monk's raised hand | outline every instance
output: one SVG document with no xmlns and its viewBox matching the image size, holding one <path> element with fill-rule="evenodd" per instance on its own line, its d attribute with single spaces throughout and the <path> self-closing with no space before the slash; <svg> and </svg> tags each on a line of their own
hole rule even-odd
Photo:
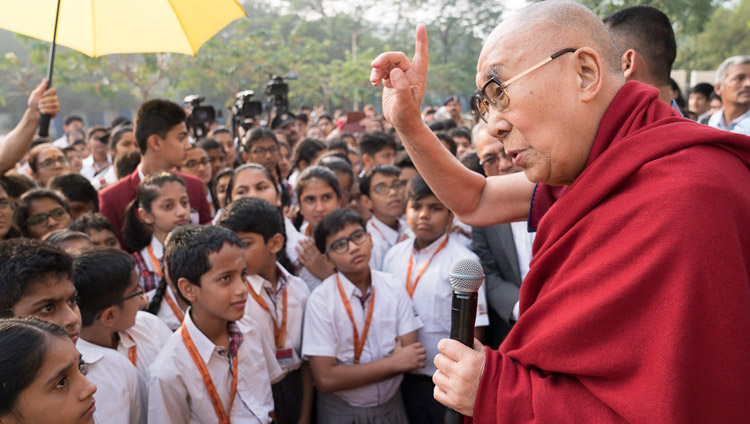
<svg viewBox="0 0 750 424">
<path fill-rule="evenodd" d="M 434 358 L 434 363 L 437 368 L 432 380 L 435 384 L 434 397 L 440 403 L 466 416 L 473 416 L 477 393 L 485 365 L 485 357 L 484 348 L 480 342 L 475 339 L 473 349 L 464 345 L 459 341 L 448 339 L 442 339 L 438 344 L 438 348 L 441 353 Z"/>
<path fill-rule="evenodd" d="M 375 86 L 383 81 L 383 113 L 385 117 L 399 132 L 408 134 L 412 128 L 423 125 L 420 110 L 425 91 L 428 65 L 428 43 L 426 31 L 424 24 L 418 24 L 416 30 L 415 39 L 416 39 L 414 56 L 411 61 L 403 52 L 389 52 L 383 53 L 370 63 L 372 68 L 370 82 Z"/>
</svg>

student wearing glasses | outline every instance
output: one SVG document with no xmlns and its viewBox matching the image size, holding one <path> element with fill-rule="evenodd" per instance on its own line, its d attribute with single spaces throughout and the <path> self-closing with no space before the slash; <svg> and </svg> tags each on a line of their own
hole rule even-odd
<svg viewBox="0 0 750 424">
<path fill-rule="evenodd" d="M 192 146 L 187 150 L 187 155 L 183 164 L 179 169 L 182 173 L 196 177 L 202 182 L 206 193 L 206 198 L 207 202 L 211 208 L 211 215 L 213 216 L 215 212 L 214 202 L 211 189 L 209 188 L 212 178 L 212 170 L 211 161 L 206 150 L 200 147 Z"/>
<path fill-rule="evenodd" d="M 25 237 L 37 239 L 41 239 L 47 234 L 53 231 L 66 228 L 71 221 L 71 218 L 66 201 L 56 192 L 48 189 L 34 189 L 24 194 L 20 199 L 14 215 L 15 224 Z"/>
<path fill-rule="evenodd" d="M 29 154 L 29 163 L 32 173 L 32 177 L 36 180 L 40 187 L 48 187 L 48 185 L 55 176 L 61 175 L 70 172 L 70 161 L 63 151 L 58 147 L 50 143 L 43 143 L 32 148 Z"/>
<path fill-rule="evenodd" d="M 0 240 L 3 240 L 18 237 L 21 235 L 20 231 L 14 225 L 13 217 L 16 206 L 10 197 L 2 184 L 0 184 Z"/>
</svg>

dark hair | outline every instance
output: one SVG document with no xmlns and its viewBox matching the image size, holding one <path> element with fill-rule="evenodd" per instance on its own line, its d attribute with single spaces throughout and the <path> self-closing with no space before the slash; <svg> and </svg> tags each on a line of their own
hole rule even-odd
<svg viewBox="0 0 750 424">
<path fill-rule="evenodd" d="M 220 149 L 222 153 L 226 153 L 224 150 L 223 145 L 214 139 L 212 138 L 208 138 L 200 141 L 195 144 L 195 146 L 201 148 L 205 151 Z"/>
<path fill-rule="evenodd" d="M 69 213 L 68 205 L 64 199 L 55 191 L 48 189 L 38 188 L 27 192 L 22 195 L 14 212 L 14 222 L 17 228 L 22 231 L 23 235 L 27 237 L 30 237 L 26 223 L 29 218 L 31 203 L 36 200 L 48 198 L 58 203 Z"/>
<path fill-rule="evenodd" d="M 403 150 L 396 153 L 393 165 L 401 169 L 406 168 L 416 168 L 413 162 L 406 151 Z"/>
<path fill-rule="evenodd" d="M 384 132 L 376 131 L 364 133 L 361 137 L 359 144 L 360 155 L 363 156 L 366 154 L 372 156 L 384 149 L 391 148 L 396 151 L 397 147 L 396 143 L 392 136 Z"/>
<path fill-rule="evenodd" d="M 139 164 L 141 160 L 141 154 L 139 150 L 132 150 L 125 153 L 115 160 L 115 165 L 114 163 L 117 178 L 121 179 L 135 171 Z"/>
<path fill-rule="evenodd" d="M 116 127 L 131 126 L 132 126 L 132 122 L 129 118 L 122 116 L 116 116 L 110 123 L 109 129 L 115 129 Z"/>
<path fill-rule="evenodd" d="M 125 218 L 123 226 L 123 238 L 129 250 L 135 252 L 139 251 L 145 247 L 150 243 L 152 236 L 152 232 L 136 215 L 136 209 L 140 207 L 151 214 L 153 202 L 160 196 L 162 187 L 169 182 L 177 182 L 187 189 L 185 182 L 180 176 L 172 172 L 159 172 L 148 176 L 144 180 L 139 183 L 134 199 L 128 204 L 125 214 Z"/>
<path fill-rule="evenodd" d="M 318 162 L 318 166 L 322 166 L 331 170 L 335 173 L 342 173 L 347 174 L 353 179 L 353 170 L 351 164 L 347 158 L 339 153 L 329 153 L 322 157 Z"/>
<path fill-rule="evenodd" d="M 454 157 L 457 153 L 457 146 L 454 140 L 444 132 L 435 132 L 436 137 L 440 140 L 443 145 L 447 145 L 446 147 Z"/>
<path fill-rule="evenodd" d="M 326 150 L 326 146 L 324 142 L 313 138 L 306 138 L 297 145 L 294 153 L 293 168 L 298 168 L 301 162 L 307 162 L 309 165 L 313 165 L 313 161 L 319 153 Z"/>
<path fill-rule="evenodd" d="M 417 201 L 423 198 L 434 194 L 421 175 L 416 175 L 409 181 L 407 189 L 407 201 Z"/>
<path fill-rule="evenodd" d="M 448 131 L 458 126 L 455 121 L 450 119 L 445 120 L 437 121 L 432 123 L 428 126 L 430 130 L 434 132 L 443 131 Z"/>
<path fill-rule="evenodd" d="M 71 173 L 55 176 L 51 181 L 49 187 L 50 189 L 57 190 L 63 194 L 67 200 L 71 201 L 86 202 L 92 202 L 94 206 L 94 212 L 98 212 L 99 208 L 98 193 L 88 179 L 79 174 Z"/>
<path fill-rule="evenodd" d="M 252 147 L 257 141 L 265 139 L 269 139 L 273 141 L 278 144 L 278 141 L 276 137 L 274 132 L 265 128 L 254 128 L 246 134 L 243 140 L 242 146 L 244 152 L 248 153 L 251 151 Z"/>
<path fill-rule="evenodd" d="M 328 149 L 329 151 L 336 150 L 343 150 L 347 152 L 349 151 L 349 146 L 347 142 L 341 138 L 337 137 L 332 139 L 328 141 Z"/>
<path fill-rule="evenodd" d="M 721 102 L 723 102 L 721 96 L 714 91 L 710 96 L 709 99 L 709 101 L 711 101 L 715 99 L 717 99 Z"/>
<path fill-rule="evenodd" d="M 231 135 L 232 135 L 232 131 L 229 129 L 225 127 L 219 127 L 212 132 L 212 136 L 215 136 L 216 134 L 227 133 Z"/>
<path fill-rule="evenodd" d="M 459 159 L 459 160 L 466 168 L 483 176 L 486 176 L 483 168 L 480 163 L 480 159 L 479 158 L 476 150 L 471 149 L 463 153 Z"/>
<path fill-rule="evenodd" d="M 65 118 L 64 123 L 64 125 L 67 126 L 71 124 L 72 122 L 77 121 L 82 123 L 83 125 L 84 121 L 81 116 L 77 115 L 69 115 Z"/>
<path fill-rule="evenodd" d="M 20 238 L 0 241 L 0 264 L 2 264 L 2 272 L 0 272 L 0 317 L 13 317 L 12 308 L 35 284 L 45 281 L 49 276 L 70 278 L 72 274 L 72 260 L 71 256 L 58 247 L 46 242 L 39 240 L 24 238 Z"/>
<path fill-rule="evenodd" d="M 83 328 L 93 324 L 98 313 L 111 306 L 120 304 L 125 292 L 132 282 L 132 275 L 136 264 L 133 256 L 117 249 L 105 248 L 94 248 L 80 253 L 73 260 L 74 272 L 74 283 L 78 293 Z"/>
<path fill-rule="evenodd" d="M 124 135 L 130 132 L 133 132 L 133 127 L 130 125 L 126 125 L 118 127 L 113 129 L 109 136 L 109 147 L 112 151 L 116 150 L 117 143 L 121 140 Z"/>
<path fill-rule="evenodd" d="M 304 124 L 308 124 L 309 122 L 309 117 L 307 114 L 303 113 L 298 113 L 300 114 L 295 115 L 295 119 L 304 123 Z"/>
<path fill-rule="evenodd" d="M 277 261 L 283 265 L 289 272 L 293 272 L 293 267 L 285 252 L 286 241 L 286 235 L 284 219 L 282 214 L 278 208 L 266 200 L 258 198 L 242 198 L 232 203 L 223 211 L 220 219 L 218 225 L 237 233 L 243 232 L 259 234 L 263 237 L 264 242 L 268 242 L 275 234 L 281 234 L 284 238 L 284 245 L 277 255 Z"/>
<path fill-rule="evenodd" d="M 272 186 L 273 186 L 277 193 L 279 193 L 279 189 L 275 182 L 273 175 L 269 169 L 265 165 L 251 162 L 242 165 L 236 169 L 235 169 L 229 182 L 227 188 L 227 193 L 225 203 L 225 207 L 229 205 L 232 202 L 231 193 L 235 184 L 235 180 L 240 173 L 250 169 L 256 170 L 262 172 L 270 182 Z"/>
<path fill-rule="evenodd" d="M 80 216 L 69 224 L 68 229 L 88 234 L 89 230 L 100 231 L 109 231 L 114 235 L 118 235 L 113 226 L 107 217 L 99 213 L 87 213 Z"/>
<path fill-rule="evenodd" d="M 19 175 L 0 175 L 0 184 L 6 192 L 9 197 L 14 198 L 20 198 L 25 193 L 37 187 L 36 183 L 31 179 L 27 177 Z"/>
<path fill-rule="evenodd" d="M 316 122 L 318 122 L 322 119 L 326 119 L 330 121 L 332 124 L 334 121 L 334 120 L 330 115 L 324 114 L 322 115 L 321 115 L 317 118 Z"/>
<path fill-rule="evenodd" d="M 33 173 L 36 174 L 38 171 L 38 157 L 42 151 L 49 149 L 56 149 L 60 151 L 64 156 L 64 152 L 57 146 L 49 142 L 45 142 L 35 146 L 31 148 L 29 153 L 28 164 Z"/>
<path fill-rule="evenodd" d="M 467 139 L 472 142 L 472 137 L 470 132 L 464 127 L 455 127 L 457 128 L 450 129 L 447 134 L 449 137 L 454 138 L 458 137 Z"/>
<path fill-rule="evenodd" d="M 95 133 L 102 132 L 105 134 L 106 138 L 102 139 L 100 138 L 98 141 L 104 144 L 107 144 L 109 134 L 107 128 L 103 126 L 93 126 L 89 128 L 86 130 L 85 138 L 87 142 Z"/>
<path fill-rule="evenodd" d="M 326 245 L 327 237 L 343 229 L 346 225 L 351 223 L 358 224 L 364 228 L 365 228 L 365 223 L 362 217 L 357 213 L 348 209 L 339 209 L 329 213 L 324 217 L 321 220 L 316 227 L 314 234 L 314 237 L 316 246 L 321 253 L 325 253 L 327 247 Z"/>
<path fill-rule="evenodd" d="M 0 373 L 0 415 L 11 413 L 15 408 L 19 397 L 24 390 L 32 384 L 47 356 L 50 338 L 55 337 L 68 340 L 68 334 L 64 329 L 54 324 L 34 318 L 25 318 L 12 318 L 0 320 Z"/>
<path fill-rule="evenodd" d="M 300 197 L 302 193 L 307 186 L 309 181 L 313 179 L 318 179 L 322 180 L 330 186 L 334 191 L 338 199 L 340 199 L 342 195 L 340 186 L 337 178 L 334 172 L 327 168 L 318 165 L 314 165 L 307 168 L 300 174 L 297 180 L 296 189 L 297 196 Z"/>
<path fill-rule="evenodd" d="M 174 229 L 168 238 L 164 257 L 167 267 L 169 276 L 176 286 L 180 278 L 185 278 L 192 284 L 200 286 L 200 277 L 212 269 L 212 265 L 209 260 L 209 256 L 220 251 L 226 243 L 243 248 L 243 244 L 235 233 L 225 228 L 216 226 L 207 226 L 188 224 Z M 181 292 L 178 287 L 177 293 L 186 303 L 190 303 Z"/>
<path fill-rule="evenodd" d="M 384 164 L 379 164 L 366 171 L 364 175 L 359 178 L 359 189 L 361 195 L 370 196 L 371 182 L 374 176 L 378 174 L 389 176 L 394 176 L 399 177 L 401 170 L 397 167 L 392 165 Z"/>
<path fill-rule="evenodd" d="M 604 22 L 612 35 L 621 54 L 628 50 L 633 49 L 643 55 L 649 71 L 659 84 L 666 85 L 669 81 L 672 66 L 675 60 L 677 48 L 674 32 L 668 17 L 658 9 L 650 6 L 640 5 L 622 9 L 604 18 Z"/>
<path fill-rule="evenodd" d="M 689 90 L 689 94 L 693 94 L 696 93 L 705 96 L 708 100 L 714 91 L 714 87 L 710 84 L 706 83 L 698 83 Z"/>
<path fill-rule="evenodd" d="M 44 236 L 42 240 L 57 246 L 61 246 L 65 243 L 70 241 L 83 240 L 93 243 L 88 235 L 82 232 L 75 231 L 68 229 L 60 229 L 49 233 Z"/>
<path fill-rule="evenodd" d="M 137 112 L 134 120 L 135 136 L 142 154 L 146 152 L 148 138 L 152 135 L 157 135 L 162 138 L 165 138 L 168 132 L 177 125 L 186 121 L 187 117 L 185 112 L 181 106 L 171 101 L 160 99 L 152 99 L 141 104 Z"/>
</svg>

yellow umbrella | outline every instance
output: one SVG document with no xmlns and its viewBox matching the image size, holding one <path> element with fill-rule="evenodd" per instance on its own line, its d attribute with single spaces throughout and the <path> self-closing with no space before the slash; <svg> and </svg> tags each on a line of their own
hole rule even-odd
<svg viewBox="0 0 750 424">
<path fill-rule="evenodd" d="M 238 0 L 0 0 L 0 28 L 43 40 L 52 42 L 48 72 L 48 79 L 51 86 L 55 44 L 66 46 L 92 57 L 121 53 L 150 53 L 169 52 L 194 55 L 205 42 L 231 22 L 246 15 Z M 41 122 L 40 135 L 47 129 Z"/>
</svg>

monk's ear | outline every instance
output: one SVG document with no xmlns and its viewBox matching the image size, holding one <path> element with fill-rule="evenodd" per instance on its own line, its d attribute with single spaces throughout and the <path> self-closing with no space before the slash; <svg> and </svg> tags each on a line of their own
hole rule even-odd
<svg viewBox="0 0 750 424">
<path fill-rule="evenodd" d="M 637 57 L 638 53 L 633 49 L 629 49 L 621 55 L 621 68 L 626 80 L 630 80 L 633 79 L 633 76 L 637 70 L 638 67 L 637 62 Z"/>
<path fill-rule="evenodd" d="M 582 47 L 575 52 L 576 61 L 575 64 L 578 75 L 578 83 L 579 97 L 581 101 L 588 102 L 595 98 L 602 88 L 603 84 L 603 77 L 606 70 L 601 56 L 594 50 L 588 47 Z"/>
</svg>

